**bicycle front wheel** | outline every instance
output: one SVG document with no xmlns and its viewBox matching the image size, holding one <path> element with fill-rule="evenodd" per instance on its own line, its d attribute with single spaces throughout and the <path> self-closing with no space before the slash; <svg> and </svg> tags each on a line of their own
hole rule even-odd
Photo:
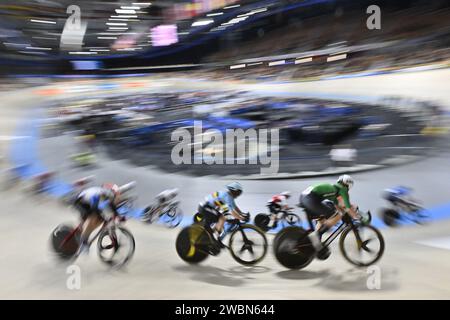
<svg viewBox="0 0 450 320">
<path fill-rule="evenodd" d="M 383 237 L 379 230 L 370 225 L 360 225 L 360 226 L 344 230 L 340 238 L 340 242 L 339 244 L 341 252 L 346 260 L 352 264 L 359 267 L 364 267 L 369 266 L 377 262 L 383 255 L 385 246 Z"/>
<path fill-rule="evenodd" d="M 300 219 L 299 216 L 293 213 L 290 213 L 286 215 L 285 220 L 290 226 L 298 225 L 300 223 Z"/>
<path fill-rule="evenodd" d="M 115 268 L 119 268 L 127 264 L 131 259 L 134 254 L 135 248 L 135 240 L 132 234 L 126 229 L 122 227 L 116 227 L 112 228 L 108 228 L 101 231 L 97 242 L 98 250 L 98 254 L 101 261 L 110 266 Z"/>
<path fill-rule="evenodd" d="M 263 231 L 255 226 L 247 224 L 242 224 L 239 228 L 232 232 L 229 243 L 229 247 L 232 257 L 239 263 L 243 265 L 253 265 L 259 263 L 266 255 L 268 246 L 267 239 Z"/>
<path fill-rule="evenodd" d="M 165 220 L 165 224 L 170 228 L 174 228 L 178 226 L 181 222 L 183 217 L 181 211 L 178 207 L 172 207 L 166 214 Z"/>
</svg>

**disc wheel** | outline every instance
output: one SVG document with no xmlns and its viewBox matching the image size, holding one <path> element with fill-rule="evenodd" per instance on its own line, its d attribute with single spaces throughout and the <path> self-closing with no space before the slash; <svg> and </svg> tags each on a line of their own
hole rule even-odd
<svg viewBox="0 0 450 320">
<path fill-rule="evenodd" d="M 211 243 L 212 239 L 209 237 L 211 237 L 204 227 L 198 224 L 196 224 L 183 228 L 177 237 L 176 242 L 176 250 L 179 257 L 184 261 L 190 264 L 197 264 L 205 260 L 209 255 L 207 251 L 205 250 L 207 245 Z"/>
<path fill-rule="evenodd" d="M 385 209 L 381 212 L 381 216 L 383 221 L 386 225 L 390 227 L 394 227 L 398 226 L 398 221 L 400 218 L 400 213 L 397 211 L 393 209 Z"/>
<path fill-rule="evenodd" d="M 270 223 L 270 218 L 267 214 L 261 213 L 260 213 L 256 215 L 254 219 L 254 224 L 263 231 L 266 232 L 271 228 L 268 227 L 269 221 Z"/>
<path fill-rule="evenodd" d="M 53 250 L 60 259 L 64 260 L 68 260 L 74 257 L 79 248 L 81 236 L 81 232 L 79 230 L 75 231 L 73 227 L 68 225 L 60 225 L 53 230 L 50 241 Z"/>
<path fill-rule="evenodd" d="M 291 269 L 303 269 L 313 261 L 315 251 L 308 237 L 308 232 L 302 228 L 295 226 L 291 226 L 281 230 L 274 239 L 273 248 L 275 256 L 278 262 L 285 267 Z"/>
</svg>

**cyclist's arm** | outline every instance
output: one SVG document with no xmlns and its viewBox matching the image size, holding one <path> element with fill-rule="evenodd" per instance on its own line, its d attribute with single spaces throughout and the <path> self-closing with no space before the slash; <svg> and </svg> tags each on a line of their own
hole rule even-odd
<svg viewBox="0 0 450 320">
<path fill-rule="evenodd" d="M 116 205 L 114 201 L 113 200 L 109 200 L 109 206 L 110 210 L 114 213 L 114 215 L 118 216 L 119 215 L 117 206 Z"/>
<path fill-rule="evenodd" d="M 237 219 L 242 220 L 244 219 L 244 217 L 241 210 L 237 207 L 234 201 L 235 200 L 231 200 L 230 204 L 229 202 L 229 207 L 231 215 Z"/>
<path fill-rule="evenodd" d="M 244 219 L 243 218 L 243 215 L 242 217 L 240 210 L 239 212 L 236 210 L 232 210 L 230 211 L 232 216 L 237 219 L 240 220 Z"/>
<path fill-rule="evenodd" d="M 349 197 L 347 192 L 346 196 L 345 194 L 341 196 L 338 197 L 338 205 L 340 209 L 341 213 L 348 213 L 352 218 L 357 219 L 359 215 L 358 214 L 355 209 L 350 203 Z"/>
<path fill-rule="evenodd" d="M 105 198 L 105 200 L 109 203 L 107 204 L 109 208 L 113 213 L 115 216 L 119 215 L 118 210 L 116 203 L 115 198 L 112 193 L 106 193 L 103 195 Z"/>
</svg>

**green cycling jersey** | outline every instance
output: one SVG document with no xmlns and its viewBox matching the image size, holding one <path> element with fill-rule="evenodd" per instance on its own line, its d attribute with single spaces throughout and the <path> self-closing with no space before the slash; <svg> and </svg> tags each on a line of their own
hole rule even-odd
<svg viewBox="0 0 450 320">
<path fill-rule="evenodd" d="M 338 197 L 342 197 L 344 204 L 347 209 L 351 208 L 351 205 L 349 197 L 348 188 L 338 183 L 336 184 L 322 183 L 324 184 L 318 184 L 311 187 L 307 189 L 307 193 L 312 192 L 317 195 L 323 198 L 323 199 L 327 199 L 332 201 L 336 204 L 338 204 Z"/>
</svg>

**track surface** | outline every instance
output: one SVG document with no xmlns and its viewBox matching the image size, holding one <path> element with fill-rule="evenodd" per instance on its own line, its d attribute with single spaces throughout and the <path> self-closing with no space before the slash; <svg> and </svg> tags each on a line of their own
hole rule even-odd
<svg viewBox="0 0 450 320">
<path fill-rule="evenodd" d="M 450 299 L 450 250 L 436 247 L 448 245 L 450 220 L 435 221 L 424 227 L 408 226 L 397 229 L 382 229 L 386 242 L 385 255 L 378 265 L 381 269 L 381 290 L 369 290 L 366 285 L 368 277 L 367 269 L 356 269 L 343 260 L 336 247 L 328 261 L 316 261 L 303 271 L 289 271 L 280 266 L 274 259 L 271 251 L 258 267 L 245 268 L 237 264 L 226 251 L 218 257 L 211 257 L 198 267 L 186 265 L 177 257 L 174 246 L 177 231 L 157 226 L 148 226 L 129 220 L 128 227 L 136 237 L 136 254 L 126 270 L 112 271 L 101 265 L 93 247 L 89 256 L 82 257 L 77 263 L 81 270 L 81 290 L 67 290 L 66 266 L 57 264 L 48 250 L 48 238 L 52 229 L 61 222 L 76 222 L 77 214 L 49 199 L 29 198 L 20 187 L 2 193 L 3 209 L 1 214 L 0 235 L 2 242 L 2 262 L 0 266 L 0 298 L 53 299 L 83 299 L 88 298 L 111 299 L 292 299 L 379 299 L 400 298 Z M 357 182 L 351 198 L 363 208 L 375 210 L 384 205 L 379 195 L 383 188 L 399 184 L 414 186 L 416 196 L 430 207 L 447 204 L 450 175 L 448 168 L 448 154 L 440 154 L 433 158 L 404 166 L 357 174 Z M 272 90 L 323 92 L 338 91 L 343 94 L 365 95 L 369 93 L 388 94 L 396 85 L 395 92 L 418 97 L 430 97 L 450 105 L 450 95 L 444 86 L 449 81 L 450 70 L 438 71 L 308 83 L 279 85 L 287 88 L 271 86 Z M 192 213 L 203 196 L 222 186 L 228 181 L 210 177 L 194 178 L 160 173 L 150 168 L 134 168 L 126 163 L 105 160 L 100 167 L 92 171 L 99 181 L 112 180 L 122 183 L 132 180 L 138 181 L 139 205 L 147 204 L 156 193 L 165 188 L 178 187 L 181 191 L 182 208 L 187 214 Z M 265 203 L 272 193 L 284 190 L 299 192 L 313 182 L 328 181 L 333 178 L 272 181 L 244 181 L 245 193 L 237 203 L 244 209 L 255 213 L 265 210 Z M 9 139 L 20 120 L 30 115 L 33 106 L 45 101 L 33 95 L 33 90 L 23 90 L 19 93 L 4 94 L 0 120 L 1 149 L 4 155 L 9 143 L 15 141 Z M 92 172 L 68 169 L 66 153 L 70 153 L 70 135 L 54 139 L 45 139 L 39 142 L 39 156 L 49 168 L 65 171 L 60 177 L 69 180 Z M 240 85 L 255 90 L 267 90 L 264 86 Z M 422 96 L 417 93 L 419 87 L 423 92 Z M 197 82 L 193 87 L 205 85 Z"/>
</svg>

